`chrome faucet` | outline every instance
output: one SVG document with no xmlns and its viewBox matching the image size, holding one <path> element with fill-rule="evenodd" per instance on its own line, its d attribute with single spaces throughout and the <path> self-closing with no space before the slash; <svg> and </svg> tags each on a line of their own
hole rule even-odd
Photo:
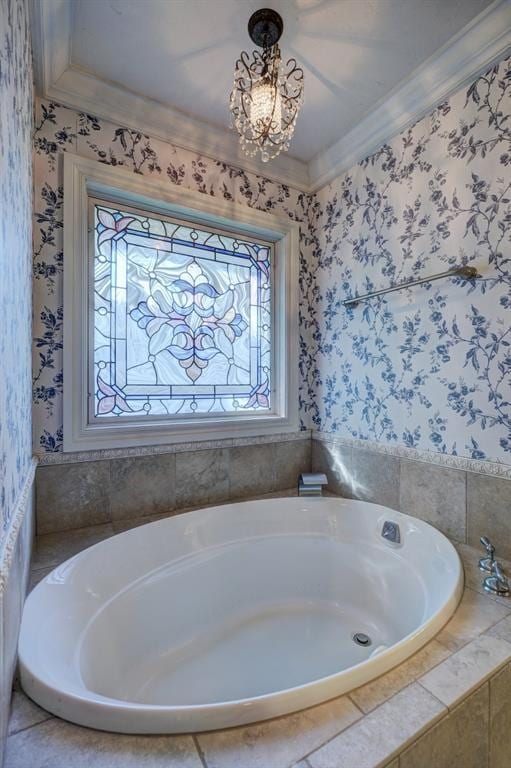
<svg viewBox="0 0 511 768">
<path fill-rule="evenodd" d="M 500 563 L 495 560 L 495 548 L 487 537 L 482 536 L 480 540 L 481 543 L 486 550 L 487 556 L 479 560 L 479 567 L 482 571 L 492 574 L 483 579 L 482 583 L 484 590 L 492 594 L 503 595 L 508 595 L 510 591 L 509 581 L 504 572 Z"/>
<path fill-rule="evenodd" d="M 298 496 L 318 497 L 322 497 L 322 486 L 328 484 L 327 476 L 323 473 L 303 473 L 299 475 L 298 484 Z"/>
<path fill-rule="evenodd" d="M 479 569 L 483 571 L 491 573 L 492 569 L 492 564 L 494 561 L 495 548 L 488 538 L 484 536 L 480 537 L 480 542 L 486 550 L 486 557 L 481 558 L 479 561 Z"/>
</svg>

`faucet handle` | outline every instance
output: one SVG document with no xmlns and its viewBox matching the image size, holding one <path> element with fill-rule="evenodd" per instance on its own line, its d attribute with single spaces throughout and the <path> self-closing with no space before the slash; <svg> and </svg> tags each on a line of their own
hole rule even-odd
<svg viewBox="0 0 511 768">
<path fill-rule="evenodd" d="M 492 561 L 491 575 L 484 579 L 483 584 L 485 591 L 499 595 L 509 595 L 509 582 L 502 568 L 501 564 L 496 561 Z"/>
<path fill-rule="evenodd" d="M 492 572 L 492 566 L 494 562 L 495 548 L 487 536 L 482 536 L 479 541 L 486 550 L 486 557 L 481 558 L 479 561 L 479 566 L 480 570 L 490 573 Z"/>
</svg>

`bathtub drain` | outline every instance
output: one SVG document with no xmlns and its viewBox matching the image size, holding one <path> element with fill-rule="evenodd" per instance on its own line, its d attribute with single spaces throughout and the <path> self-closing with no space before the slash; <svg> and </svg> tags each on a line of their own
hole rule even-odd
<svg viewBox="0 0 511 768">
<path fill-rule="evenodd" d="M 372 641 L 370 637 L 366 634 L 361 632 L 358 632 L 353 635 L 353 641 L 358 645 L 366 647 L 371 645 Z"/>
</svg>

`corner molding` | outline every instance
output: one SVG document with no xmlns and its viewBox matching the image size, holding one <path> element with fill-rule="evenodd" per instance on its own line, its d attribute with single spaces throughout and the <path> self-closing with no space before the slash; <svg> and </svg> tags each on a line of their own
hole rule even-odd
<svg viewBox="0 0 511 768">
<path fill-rule="evenodd" d="M 39 95 L 64 105 L 143 132 L 185 149 L 291 186 L 307 193 L 316 192 L 403 130 L 425 115 L 462 86 L 493 65 L 511 49 L 511 0 L 496 0 L 398 85 L 351 131 L 308 163 L 284 154 L 267 165 L 243 155 L 236 135 L 229 131 L 189 116 L 171 106 L 134 92 L 73 65 L 71 57 L 71 44 L 73 21 L 73 0 L 32 0 L 31 13 L 36 84 Z"/>
<path fill-rule="evenodd" d="M 328 149 L 316 155 L 309 163 L 309 172 L 313 192 L 322 188 L 338 176 L 375 151 L 383 144 L 421 118 L 464 85 L 502 59 L 511 46 L 511 0 L 496 0 L 400 83 L 352 130 Z"/>
<path fill-rule="evenodd" d="M 10 570 L 16 546 L 19 532 L 24 521 L 31 498 L 36 468 L 38 463 L 36 458 L 32 458 L 26 477 L 12 514 L 0 551 L 0 597 L 3 595 L 7 584 Z"/>
</svg>

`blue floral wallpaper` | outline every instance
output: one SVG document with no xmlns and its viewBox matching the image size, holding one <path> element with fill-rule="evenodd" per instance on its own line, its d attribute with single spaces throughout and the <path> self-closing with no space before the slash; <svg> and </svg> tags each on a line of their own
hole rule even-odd
<svg viewBox="0 0 511 768">
<path fill-rule="evenodd" d="M 310 316 L 306 322 L 313 342 L 308 352 L 311 377 L 312 422 L 317 429 L 347 437 L 511 464 L 511 62 L 510 58 L 481 77 L 317 194 L 312 228 L 314 285 Z M 446 270 L 456 265 L 475 265 L 482 275 L 478 280 L 447 279 L 391 294 L 347 310 L 341 303 L 344 298 Z"/>
<path fill-rule="evenodd" d="M 0 6 L 0 27 L 2 34 L 0 41 L 0 117 L 0 226 L 0 303 L 2 310 L 0 324 L 0 357 L 2 369 L 2 380 L 0 388 L 0 481 L 1 519 L 0 545 L 3 541 L 31 464 L 31 333 L 32 171 L 31 133 L 32 127 L 32 71 L 27 2 L 23 0 L 3 0 Z"/>
<path fill-rule="evenodd" d="M 62 451 L 62 397 L 63 387 L 62 364 L 63 328 L 62 292 L 63 176 L 63 154 L 67 151 L 108 164 L 125 167 L 138 174 L 145 174 L 210 195 L 218 196 L 263 210 L 282 213 L 305 224 L 301 227 L 301 252 L 297 255 L 301 264 L 302 300 L 301 315 L 307 305 L 306 299 L 308 266 L 310 262 L 307 218 L 311 201 L 310 196 L 286 186 L 182 149 L 140 133 L 46 101 L 37 101 L 36 108 L 34 179 L 35 194 L 34 231 L 34 373 L 33 388 L 36 453 Z M 304 334 L 300 340 L 302 350 L 308 348 L 308 340 Z"/>
<path fill-rule="evenodd" d="M 85 114 L 45 101 L 37 103 L 35 141 L 35 310 L 34 385 L 35 451 L 54 452 L 62 450 L 62 156 L 67 151 L 162 178 L 176 184 L 266 210 L 283 212 L 301 223 L 300 275 L 301 304 L 300 315 L 300 403 L 303 425 L 341 436 L 511 464 L 511 274 L 510 270 L 511 200 L 511 62 L 506 60 L 313 196 Z M 345 297 L 445 270 L 459 264 L 475 265 L 483 276 L 475 282 L 451 279 L 395 293 L 348 310 L 340 304 Z"/>
</svg>

